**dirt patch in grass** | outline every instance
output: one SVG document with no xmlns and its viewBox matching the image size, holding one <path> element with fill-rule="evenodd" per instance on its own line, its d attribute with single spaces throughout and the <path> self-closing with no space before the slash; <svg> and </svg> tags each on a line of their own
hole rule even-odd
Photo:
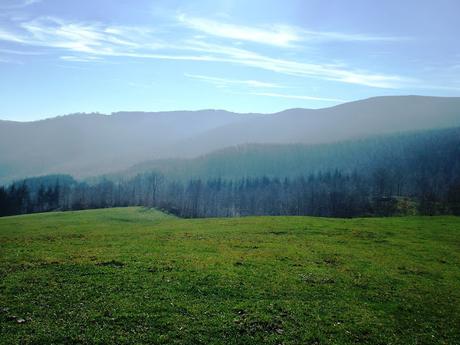
<svg viewBox="0 0 460 345">
<path fill-rule="evenodd" d="M 117 268 L 121 268 L 125 266 L 125 264 L 123 262 L 115 260 L 109 260 L 111 261 L 101 262 L 96 264 L 97 266 L 101 266 Z"/>
</svg>

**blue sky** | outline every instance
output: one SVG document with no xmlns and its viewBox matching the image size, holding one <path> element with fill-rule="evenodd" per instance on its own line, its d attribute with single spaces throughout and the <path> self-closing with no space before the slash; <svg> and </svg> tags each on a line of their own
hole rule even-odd
<svg viewBox="0 0 460 345">
<path fill-rule="evenodd" d="M 77 112 L 110 112 L 122 110 L 152 111 L 215 108 L 241 112 L 274 112 L 293 107 L 317 108 L 331 106 L 346 101 L 381 95 L 415 94 L 445 96 L 460 96 L 460 27 L 458 20 L 460 0 L 355 1 L 329 0 L 212 0 L 207 1 L 161 0 L 112 1 L 104 0 L 0 0 L 0 119 L 26 121 Z"/>
</svg>

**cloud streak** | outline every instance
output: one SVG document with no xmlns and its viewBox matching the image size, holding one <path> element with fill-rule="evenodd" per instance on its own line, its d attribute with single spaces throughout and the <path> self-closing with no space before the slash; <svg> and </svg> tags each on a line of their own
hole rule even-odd
<svg viewBox="0 0 460 345">
<path fill-rule="evenodd" d="M 6 49 L 0 48 L 0 53 L 2 53 L 12 55 L 22 55 L 31 56 L 44 55 L 47 53 L 43 52 L 33 51 L 17 50 L 11 49 Z"/>
<path fill-rule="evenodd" d="M 258 96 L 272 97 L 279 98 L 293 99 L 302 100 L 316 101 L 335 102 L 348 102 L 347 100 L 334 98 L 317 97 L 313 96 L 301 95 L 297 95 L 285 94 L 266 92 L 251 92 L 250 94 Z"/>
<path fill-rule="evenodd" d="M 375 36 L 362 34 L 356 34 L 309 30 L 289 25 L 280 24 L 261 26 L 251 26 L 239 25 L 197 17 L 191 17 L 181 13 L 177 18 L 179 23 L 186 27 L 211 36 L 242 41 L 247 41 L 262 44 L 283 47 L 292 47 L 299 43 L 304 42 L 345 41 L 343 42 L 397 41 L 408 39 L 405 37 Z"/>
<path fill-rule="evenodd" d="M 147 31 L 140 28 L 120 27 L 109 27 L 98 23 L 94 24 L 68 22 L 52 17 L 44 17 L 28 22 L 22 23 L 21 27 L 25 30 L 28 35 L 26 37 L 16 36 L 16 38 L 24 43 L 66 49 L 79 52 L 93 54 L 97 55 L 102 54 L 112 54 L 121 49 L 128 50 L 133 50 L 139 48 L 141 43 L 141 38 L 145 35 Z"/>
<path fill-rule="evenodd" d="M 0 29 L 0 40 L 27 45 L 51 48 L 59 51 L 62 60 L 72 62 L 96 62 L 104 58 L 115 57 L 210 62 L 217 62 L 244 66 L 302 78 L 314 78 L 352 84 L 381 88 L 399 88 L 416 83 L 416 80 L 397 75 L 376 73 L 350 67 L 313 62 L 298 61 L 291 59 L 275 58 L 250 50 L 235 47 L 226 43 L 210 43 L 203 40 L 186 39 L 178 39 L 174 41 L 169 41 L 150 28 L 126 26 L 110 26 L 99 23 L 71 22 L 52 17 L 41 17 L 31 21 L 21 22 L 17 30 L 13 32 Z M 228 27 L 224 25 L 222 30 L 215 30 L 217 35 L 235 39 L 241 35 L 256 40 L 260 39 L 264 42 L 273 41 L 277 45 L 283 46 L 297 42 L 300 38 L 294 34 L 282 34 L 278 31 L 263 32 L 246 28 L 239 30 L 232 26 Z M 243 81 L 234 81 L 243 85 L 256 87 L 263 85 L 251 80 Z M 215 79 L 211 82 L 223 85 L 224 81 Z M 245 36 L 245 29 L 249 29 L 249 35 Z"/>
<path fill-rule="evenodd" d="M 273 26 L 270 28 L 259 28 L 255 27 L 234 25 L 201 18 L 189 17 L 183 14 L 178 16 L 178 21 L 187 27 L 206 34 L 231 39 L 254 42 L 282 47 L 290 46 L 295 42 L 301 41 L 301 38 L 296 31 L 286 26 Z"/>
<path fill-rule="evenodd" d="M 0 9 L 5 10 L 11 10 L 20 9 L 39 3 L 43 1 L 41 0 L 25 0 L 23 1 L 16 1 L 16 3 L 12 4 L 8 4 L 0 5 Z"/>
<path fill-rule="evenodd" d="M 189 48 L 195 50 L 211 54 L 221 61 L 244 65 L 256 68 L 268 70 L 274 72 L 300 77 L 309 77 L 318 78 L 341 82 L 368 86 L 380 88 L 396 88 L 401 87 L 405 84 L 414 82 L 416 80 L 396 75 L 390 75 L 374 73 L 359 70 L 347 69 L 341 66 L 315 63 L 309 63 L 301 62 L 285 59 L 273 58 L 254 52 L 238 48 L 221 45 L 211 44 L 199 41 L 189 42 Z"/>
<path fill-rule="evenodd" d="M 271 83 L 254 80 L 239 80 L 222 78 L 209 76 L 190 74 L 186 73 L 185 75 L 186 77 L 202 81 L 209 83 L 218 87 L 226 87 L 234 85 L 244 86 L 254 88 L 284 88 L 284 86 L 275 83 Z"/>
<path fill-rule="evenodd" d="M 88 56 L 84 57 L 69 55 L 65 55 L 67 56 L 60 56 L 60 59 L 65 61 L 76 62 L 102 62 L 103 60 L 102 58 L 95 56 Z"/>
</svg>

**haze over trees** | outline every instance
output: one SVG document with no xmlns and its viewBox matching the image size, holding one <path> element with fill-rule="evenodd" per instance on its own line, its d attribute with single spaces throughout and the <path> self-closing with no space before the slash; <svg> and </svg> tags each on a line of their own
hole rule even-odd
<svg viewBox="0 0 460 345">
<path fill-rule="evenodd" d="M 154 207 L 182 217 L 201 217 L 263 215 L 307 215 L 339 217 L 405 215 L 416 214 L 432 215 L 441 214 L 460 214 L 460 127 L 384 135 L 364 139 L 328 144 L 307 145 L 303 144 L 259 144 L 230 148 L 194 159 L 163 160 L 142 164 L 122 173 L 103 176 L 84 181 L 78 181 L 67 175 L 53 175 L 22 180 L 0 189 L 0 215 L 4 215 L 57 210 L 74 210 L 123 206 L 139 206 Z"/>
<path fill-rule="evenodd" d="M 18 179 L 40 175 L 62 173 L 82 178 L 124 170 L 142 162 L 158 159 L 192 158 L 230 147 L 248 144 L 308 144 L 329 143 L 391 133 L 460 126 L 460 97 L 449 97 L 394 96 L 373 98 L 318 110 L 292 109 L 274 114 L 237 114 L 219 110 L 164 112 L 160 113 L 120 112 L 108 116 L 100 114 L 76 114 L 32 122 L 0 121 L 0 183 L 6 184 Z"/>
</svg>

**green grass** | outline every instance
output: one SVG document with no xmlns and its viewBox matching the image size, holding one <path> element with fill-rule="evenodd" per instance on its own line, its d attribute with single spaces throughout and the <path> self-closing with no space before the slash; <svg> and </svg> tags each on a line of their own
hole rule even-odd
<svg viewBox="0 0 460 345">
<path fill-rule="evenodd" d="M 304 217 L 258 217 L 223 219 L 178 219 L 155 211 L 138 208 L 113 209 L 28 215 L 0 218 L 0 343 L 7 344 L 323 344 L 460 344 L 460 217 L 443 217 L 372 218 L 347 220 Z"/>
</svg>

